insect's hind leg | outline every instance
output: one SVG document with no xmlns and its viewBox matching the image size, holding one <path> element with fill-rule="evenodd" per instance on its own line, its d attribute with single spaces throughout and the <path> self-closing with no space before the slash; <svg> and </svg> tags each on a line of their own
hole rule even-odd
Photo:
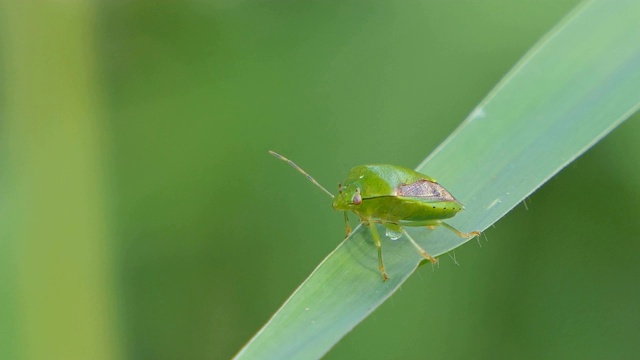
<svg viewBox="0 0 640 360">
<path fill-rule="evenodd" d="M 367 221 L 373 239 L 377 249 L 378 257 L 379 270 L 383 278 L 383 282 L 389 279 L 384 266 L 382 255 L 381 242 L 379 234 L 373 221 Z"/>
<path fill-rule="evenodd" d="M 423 248 L 410 236 L 406 230 L 402 229 L 402 231 L 414 246 L 417 250 L 424 258 L 428 260 L 433 264 L 437 263 L 438 260 L 432 256 Z"/>
<path fill-rule="evenodd" d="M 444 222 L 439 223 L 455 233 L 459 236 L 463 238 L 469 239 L 478 236 L 480 236 L 481 233 L 478 231 L 472 231 L 468 233 L 465 233 Z"/>
</svg>

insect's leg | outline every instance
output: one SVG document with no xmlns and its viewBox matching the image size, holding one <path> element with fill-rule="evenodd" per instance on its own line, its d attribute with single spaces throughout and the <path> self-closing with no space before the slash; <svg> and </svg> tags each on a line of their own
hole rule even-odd
<svg viewBox="0 0 640 360">
<path fill-rule="evenodd" d="M 383 282 L 389 279 L 384 266 L 382 255 L 381 242 L 379 234 L 373 221 L 368 221 L 368 225 L 370 229 L 373 239 L 377 249 L 378 256 L 379 270 L 383 278 Z"/>
<path fill-rule="evenodd" d="M 444 222 L 441 222 L 441 224 L 455 233 L 460 237 L 469 239 L 479 235 L 482 234 L 478 231 L 472 231 L 468 233 L 465 233 L 458 230 L 452 226 Z"/>
<path fill-rule="evenodd" d="M 438 260 L 425 251 L 408 233 L 406 230 L 402 229 L 402 231 L 414 246 L 421 255 L 432 263 L 436 263 Z"/>
<path fill-rule="evenodd" d="M 346 211 L 344 211 L 344 215 L 345 225 L 346 235 L 347 237 L 350 235 L 351 231 L 350 222 L 349 224 L 348 216 L 348 212 Z"/>
</svg>

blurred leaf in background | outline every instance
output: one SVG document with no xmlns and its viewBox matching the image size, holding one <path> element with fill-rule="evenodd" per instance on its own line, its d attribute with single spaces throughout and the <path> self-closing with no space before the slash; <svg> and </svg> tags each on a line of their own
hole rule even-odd
<svg viewBox="0 0 640 360">
<path fill-rule="evenodd" d="M 119 357 L 121 352 L 119 340 L 112 251 L 114 244 L 108 228 L 105 157 L 105 118 L 100 96 L 102 91 L 98 74 L 95 19 L 94 9 L 90 4 L 71 2 L 65 4 L 40 1 L 35 3 L 25 2 L 3 2 L 0 8 L 2 15 L 2 94 L 0 174 L 0 235 L 1 303 L 0 338 L 0 359 L 109 359 Z"/>
<path fill-rule="evenodd" d="M 63 2 L 40 1 L 31 6 L 12 0 L 0 4 L 1 127 L 0 216 L 0 317 L 1 358 L 36 358 L 45 352 L 83 359 L 97 349 L 106 358 L 159 359 L 230 358 L 343 237 L 342 214 L 333 212 L 325 196 L 266 154 L 269 148 L 290 155 L 327 187 L 343 179 L 353 165 L 376 162 L 414 167 L 453 130 L 533 43 L 569 11 L 578 1 L 423 1 L 393 2 L 185 1 L 177 3 L 145 1 Z M 636 116 L 535 194 L 528 203 L 510 214 L 477 245 L 473 242 L 456 251 L 456 262 L 443 257 L 439 268 L 423 267 L 401 290 L 332 350 L 326 358 L 497 357 L 541 358 L 592 357 L 629 357 L 640 350 L 636 340 L 640 319 L 635 255 L 640 249 L 638 228 L 640 171 L 637 162 L 639 128 Z M 594 195 L 602 187 L 608 188 L 606 200 Z M 303 234 L 315 234 L 304 243 L 296 241 Z"/>
</svg>

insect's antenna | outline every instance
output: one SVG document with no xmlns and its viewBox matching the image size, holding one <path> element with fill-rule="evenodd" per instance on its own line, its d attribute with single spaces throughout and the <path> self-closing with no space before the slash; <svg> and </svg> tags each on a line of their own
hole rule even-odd
<svg viewBox="0 0 640 360">
<path fill-rule="evenodd" d="M 292 161 L 281 155 L 275 152 L 270 150 L 269 153 L 275 157 L 288 163 L 297 170 L 297 171 L 306 176 L 306 178 L 321 189 L 326 193 L 334 199 L 334 195 L 321 185 L 311 176 L 301 168 Z"/>
</svg>

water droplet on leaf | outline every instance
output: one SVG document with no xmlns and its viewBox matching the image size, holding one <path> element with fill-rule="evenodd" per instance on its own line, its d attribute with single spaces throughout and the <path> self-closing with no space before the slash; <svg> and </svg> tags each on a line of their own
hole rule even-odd
<svg viewBox="0 0 640 360">
<path fill-rule="evenodd" d="M 386 236 L 390 238 L 392 240 L 397 240 L 402 237 L 403 233 L 401 231 L 397 231 L 387 228 L 386 231 Z"/>
</svg>

